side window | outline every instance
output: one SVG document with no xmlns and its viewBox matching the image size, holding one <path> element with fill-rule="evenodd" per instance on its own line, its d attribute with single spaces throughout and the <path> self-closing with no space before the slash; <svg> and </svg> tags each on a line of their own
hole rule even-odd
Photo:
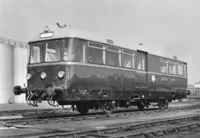
<svg viewBox="0 0 200 138">
<path fill-rule="evenodd" d="M 178 64 L 178 75 L 179 75 L 183 76 L 184 74 L 184 68 L 183 64 Z"/>
<path fill-rule="evenodd" d="M 120 66 L 119 63 L 119 49 L 111 46 L 109 46 L 107 47 L 106 56 L 106 64 L 112 66 L 118 66 L 116 67 Z"/>
<path fill-rule="evenodd" d="M 173 74 L 173 64 L 169 63 L 168 65 L 169 69 L 169 74 Z"/>
<path fill-rule="evenodd" d="M 177 73 L 177 65 L 175 64 L 174 63 L 172 68 L 173 70 L 173 74 L 176 75 Z"/>
<path fill-rule="evenodd" d="M 104 64 L 103 51 L 103 49 L 104 45 L 100 43 L 89 41 L 87 55 L 87 60 L 89 63 L 100 64 Z"/>
<path fill-rule="evenodd" d="M 135 52 L 128 50 L 123 50 L 122 55 L 122 67 L 131 68 L 135 68 Z"/>
<path fill-rule="evenodd" d="M 168 65 L 164 62 L 161 62 L 160 71 L 162 73 L 168 73 L 167 66 Z M 169 72 L 170 72 L 170 71 L 169 70 Z"/>
<path fill-rule="evenodd" d="M 125 54 L 122 55 L 122 62 L 123 60 L 122 64 L 123 62 L 122 66 L 127 68 L 131 68 L 132 66 L 132 56 Z"/>
<path fill-rule="evenodd" d="M 141 53 L 142 61 L 142 70 L 146 70 L 146 63 L 145 65 L 146 62 L 145 55 Z"/>
<path fill-rule="evenodd" d="M 145 54 L 138 52 L 137 55 L 137 69 L 140 70 L 146 70 L 146 61 Z"/>
<path fill-rule="evenodd" d="M 142 61 L 141 63 L 142 60 L 140 54 L 138 52 L 137 57 L 137 68 L 138 70 L 142 70 Z"/>
<path fill-rule="evenodd" d="M 173 63 L 169 63 L 168 65 L 169 69 L 169 73 L 175 75 L 177 74 L 177 64 Z"/>
<path fill-rule="evenodd" d="M 87 44 L 87 42 L 83 40 L 77 39 L 76 38 L 75 45 L 75 61 L 80 62 L 84 62 L 85 56 L 85 47 Z"/>
</svg>

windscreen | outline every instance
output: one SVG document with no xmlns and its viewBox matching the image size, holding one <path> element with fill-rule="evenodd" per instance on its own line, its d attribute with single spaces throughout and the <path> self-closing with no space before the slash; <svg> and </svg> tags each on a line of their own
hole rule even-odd
<svg viewBox="0 0 200 138">
<path fill-rule="evenodd" d="M 60 40 L 52 40 L 36 42 L 30 43 L 30 53 L 31 51 L 30 58 L 30 63 L 36 63 L 49 62 L 60 61 L 62 59 L 63 55 L 63 48 L 67 49 L 68 47 L 66 43 L 66 40 L 62 39 L 58 39 Z M 66 54 L 65 52 L 65 56 L 67 56 Z"/>
</svg>

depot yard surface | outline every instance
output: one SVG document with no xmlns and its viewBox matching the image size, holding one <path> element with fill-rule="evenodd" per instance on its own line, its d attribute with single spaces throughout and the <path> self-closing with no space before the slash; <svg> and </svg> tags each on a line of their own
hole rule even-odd
<svg viewBox="0 0 200 138">
<path fill-rule="evenodd" d="M 200 118 L 200 114 L 198 110 L 193 110 L 190 112 L 179 112 L 178 114 L 174 112 L 172 113 L 158 114 L 154 117 L 153 117 L 149 115 L 137 117 L 133 117 L 117 119 L 113 120 L 105 120 L 102 122 L 104 120 L 93 121 L 88 121 L 71 124 L 67 123 L 52 124 L 48 124 L 48 126 L 42 125 L 35 125 L 29 128 L 28 127 L 24 129 L 12 129 L 2 130 L 0 134 L 2 138 L 3 137 L 5 136 L 14 137 L 22 137 L 22 134 L 30 137 L 30 132 L 34 137 L 34 133 L 40 133 L 44 136 L 48 136 L 55 133 L 62 132 L 67 133 L 65 132 L 83 131 L 95 130 L 96 131 L 105 131 L 102 129 L 114 128 L 118 127 L 123 129 L 126 131 L 128 127 L 127 126 L 131 125 L 136 127 L 136 130 L 133 131 L 133 133 L 142 133 L 148 129 L 150 131 L 159 131 L 155 133 L 159 136 L 160 136 L 160 132 L 159 132 L 163 127 L 169 129 L 170 129 L 175 126 L 177 127 L 183 124 L 181 121 L 184 120 L 183 122 L 186 120 L 183 118 L 193 117 L 195 113 L 195 116 L 199 116 L 196 120 L 190 120 L 189 118 L 189 122 L 194 123 L 200 123 Z M 119 132 L 114 131 L 108 131 L 108 133 L 114 133 L 112 132 L 119 133 L 113 137 L 115 137 L 120 135 L 124 135 Z M 168 123 L 163 125 L 161 122 L 163 121 L 165 122 L 169 122 Z M 196 128 L 198 127 L 193 125 L 192 127 L 191 125 L 188 127 Z M 171 122 L 171 120 L 174 120 L 174 118 L 179 120 Z M 150 126 L 145 128 L 145 125 L 149 126 L 147 124 L 151 125 Z M 184 129 L 182 128 L 179 130 L 181 131 Z M 128 133 L 126 132 L 125 132 L 126 135 Z M 182 118 L 182 120 L 179 119 Z M 168 120 L 170 121 L 165 121 Z M 154 125 L 151 124 L 153 123 Z M 132 128 L 134 127 L 129 127 Z M 123 131 L 121 132 L 124 133 Z M 77 136 L 72 136 L 75 137 Z"/>
<path fill-rule="evenodd" d="M 26 125 L 25 126 L 7 127 L 9 128 L 2 127 L 0 130 L 0 137 L 7 137 L 11 136 L 16 137 L 19 133 L 19 137 L 22 137 L 22 135 L 27 134 L 27 135 L 31 133 L 34 135 L 34 133 L 39 133 L 39 132 L 44 135 L 46 134 L 47 135 L 56 133 L 61 132 L 69 132 L 82 131 L 94 129 L 95 130 L 99 130 L 103 129 L 132 124 L 142 123 L 150 121 L 166 119 L 168 118 L 181 117 L 195 115 L 200 115 L 200 110 L 198 109 L 192 109 L 192 110 L 168 112 L 159 112 L 152 115 L 153 114 L 142 114 L 139 116 L 130 116 L 118 118 L 105 118 L 101 119 L 101 118 L 94 120 L 86 120 L 67 122 L 61 122 L 63 121 L 56 123 L 56 122 L 44 124 L 35 124 L 30 126 Z M 9 108 L 5 108 L 8 106 L 2 105 L 0 107 L 0 111 L 5 110 L 3 109 L 10 110 L 20 110 L 29 109 L 27 110 L 35 109 L 34 107 L 30 107 L 25 105 L 26 104 L 12 104 L 14 105 L 9 105 Z M 191 105 L 200 103 L 200 101 L 197 100 L 193 101 L 189 100 L 184 100 L 184 102 L 176 103 L 178 102 L 172 103 L 169 105 L 170 107 L 183 106 Z M 199 131 L 195 132 L 198 134 L 193 134 L 193 130 L 192 132 L 183 132 L 185 133 L 192 134 L 194 138 L 196 138 L 200 133 Z M 45 104 L 41 104 L 40 107 L 42 109 L 47 109 L 52 107 L 49 107 Z M 181 133 L 179 134 L 173 135 L 165 136 L 166 138 L 171 136 L 172 137 L 178 136 L 180 135 L 182 137 Z M 188 135 L 183 135 L 185 137 L 184 138 Z M 159 129 L 159 125 L 158 128 L 156 129 Z"/>
<path fill-rule="evenodd" d="M 56 124 L 58 123 L 47 124 L 49 125 L 45 124 L 33 125 L 36 126 L 38 128 L 57 128 L 57 129 L 61 128 L 65 130 L 72 131 L 79 131 L 91 129 L 96 128 L 94 129 L 99 129 L 111 127 L 125 125 L 132 124 L 134 121 L 134 123 L 138 123 L 145 122 L 151 120 L 166 119 L 164 118 L 178 117 L 190 115 L 195 115 L 199 114 L 200 116 L 200 111 L 198 110 L 191 110 L 190 112 L 186 111 L 177 112 L 167 113 L 158 113 L 153 115 L 155 116 L 149 115 L 132 116 L 126 117 L 116 118 L 100 119 L 93 121 L 95 120 L 86 120 L 74 122 L 62 123 Z"/>
<path fill-rule="evenodd" d="M 52 109 L 61 108 L 59 107 L 53 107 L 48 105 L 48 103 L 45 103 L 39 104 L 39 107 L 36 107 L 30 106 L 26 103 L 17 103 L 15 104 L 0 104 L 0 111 L 5 111 L 20 110 L 25 110 L 40 109 Z"/>
<path fill-rule="evenodd" d="M 162 138 L 200 138 L 200 130 L 194 130 L 192 131 L 187 131 L 176 134 L 169 135 L 165 136 L 162 136 Z"/>
</svg>

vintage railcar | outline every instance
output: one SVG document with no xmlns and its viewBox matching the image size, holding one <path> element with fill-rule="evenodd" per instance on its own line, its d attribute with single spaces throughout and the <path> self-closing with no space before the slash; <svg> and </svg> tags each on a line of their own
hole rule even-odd
<svg viewBox="0 0 200 138">
<path fill-rule="evenodd" d="M 36 38 L 29 42 L 30 48 L 30 55 L 29 62 L 27 66 L 28 73 L 27 75 L 28 85 L 25 89 L 20 86 L 15 86 L 14 89 L 15 96 L 25 92 L 27 103 L 36 107 L 38 102 L 47 101 L 50 105 L 54 105 L 55 100 L 60 105 L 73 105 L 80 113 L 85 114 L 91 109 L 103 109 L 106 113 L 110 113 L 117 107 L 124 107 L 137 106 L 141 110 L 153 103 L 157 103 L 160 108 L 168 108 L 168 102 L 177 99 L 185 98 L 187 95 L 187 63 L 174 59 L 159 56 L 151 54 L 145 51 L 128 49 L 115 44 L 112 40 L 79 31 L 71 28 L 62 26 L 53 31 L 48 28 Z"/>
</svg>

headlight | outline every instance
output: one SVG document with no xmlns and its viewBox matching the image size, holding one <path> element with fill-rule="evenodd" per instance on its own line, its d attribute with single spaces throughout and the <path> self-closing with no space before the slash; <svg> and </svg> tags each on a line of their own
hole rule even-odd
<svg viewBox="0 0 200 138">
<path fill-rule="evenodd" d="M 58 76 L 60 79 L 64 77 L 65 73 L 64 71 L 59 71 L 58 74 Z"/>
<path fill-rule="evenodd" d="M 45 72 L 42 72 L 40 77 L 42 78 L 40 79 L 45 79 L 47 75 L 46 74 Z"/>
<path fill-rule="evenodd" d="M 32 76 L 29 72 L 26 76 L 26 79 L 29 80 Z"/>
</svg>

